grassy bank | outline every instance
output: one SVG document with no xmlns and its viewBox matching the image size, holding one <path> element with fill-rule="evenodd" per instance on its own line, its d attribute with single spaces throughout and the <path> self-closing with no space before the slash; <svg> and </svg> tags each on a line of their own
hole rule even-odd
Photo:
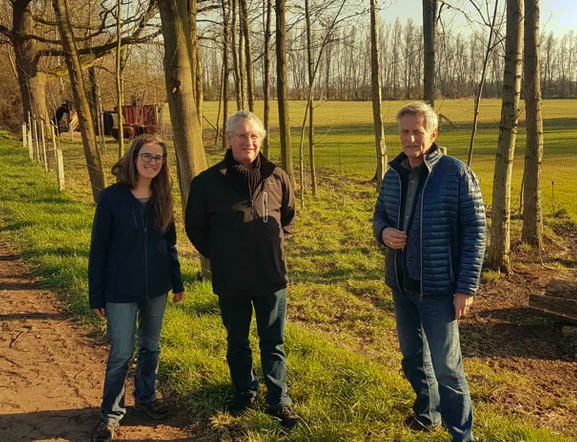
<svg viewBox="0 0 577 442">
<path fill-rule="evenodd" d="M 368 125 L 360 118 L 367 110 L 350 112 L 358 121 L 344 120 L 336 135 L 332 128 L 317 146 L 323 170 L 319 195 L 316 199 L 308 198 L 305 210 L 300 211 L 295 234 L 288 241 L 289 265 L 292 283 L 289 296 L 289 320 L 286 346 L 289 359 L 289 388 L 297 409 L 308 424 L 287 435 L 266 413 L 262 394 L 256 411 L 244 417 L 231 417 L 225 408 L 233 395 L 225 359 L 225 336 L 218 312 L 217 300 L 208 284 L 199 282 L 196 254 L 180 229 L 179 241 L 187 294 L 184 304 L 169 306 L 164 330 L 161 375 L 164 384 L 176 392 L 189 411 L 192 420 L 199 422 L 203 440 L 275 441 L 358 441 L 362 440 L 416 442 L 450 440 L 448 433 L 414 434 L 404 429 L 402 423 L 411 408 L 412 392 L 400 373 L 400 362 L 390 295 L 383 285 L 382 256 L 372 238 L 370 223 L 375 196 L 373 185 L 367 182 L 373 171 L 371 157 L 370 104 L 362 103 L 368 107 Z M 44 285 L 55 290 L 66 307 L 80 317 L 99 325 L 87 307 L 86 267 L 91 224 L 94 208 L 90 201 L 86 169 L 79 144 L 64 144 L 68 190 L 64 195 L 57 192 L 55 179 L 27 160 L 27 155 L 14 140 L 2 139 L 0 143 L 0 176 L 4 177 L 0 191 L 0 236 L 19 250 Z M 476 433 L 480 441 L 508 442 L 523 441 L 545 442 L 572 440 L 546 428 L 536 428 L 527 414 L 495 402 L 494 392 L 504 389 L 531 390 L 531 383 L 519 374 L 495 371 L 481 362 L 464 359 L 475 407 Z M 491 181 L 493 160 L 490 148 L 495 128 L 487 128 L 478 148 L 475 168 L 485 186 Z M 464 155 L 465 131 L 442 132 L 442 143 Z M 564 150 L 560 148 L 549 163 L 567 169 L 565 186 L 570 187 L 575 166 L 564 159 Z M 335 155 L 335 144 L 327 145 L 329 134 L 340 148 L 341 155 Z M 349 103 L 322 105 L 350 109 Z M 393 150 L 395 139 L 391 130 L 389 149 Z M 562 175 L 558 170 L 551 172 L 561 183 Z M 113 160 L 110 155 L 106 159 L 108 168 Z M 456 143 L 451 147 L 445 140 Z M 568 132 L 567 139 L 576 133 Z"/>
</svg>

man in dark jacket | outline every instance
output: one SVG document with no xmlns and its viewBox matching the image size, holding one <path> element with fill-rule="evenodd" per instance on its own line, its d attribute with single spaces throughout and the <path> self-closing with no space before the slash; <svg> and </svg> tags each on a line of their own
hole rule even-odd
<svg viewBox="0 0 577 442">
<path fill-rule="evenodd" d="M 436 142 L 438 119 L 430 105 L 418 102 L 405 105 L 397 115 L 403 152 L 392 161 L 383 181 L 374 214 L 373 228 L 376 239 L 385 247 L 386 283 L 392 290 L 403 369 L 417 396 L 413 408 L 414 414 L 405 422 L 413 430 L 429 430 L 444 421 L 453 437 L 453 442 L 475 441 L 472 431 L 473 416 L 470 395 L 462 364 L 457 320 L 466 314 L 477 292 L 485 249 L 486 222 L 483 203 L 478 181 L 471 169 L 461 162 L 444 154 Z"/>
<path fill-rule="evenodd" d="M 302 419 L 292 411 L 286 383 L 286 356 L 283 348 L 287 298 L 287 278 L 284 239 L 292 230 L 295 218 L 294 194 L 287 174 L 264 157 L 260 152 L 261 143 L 266 134 L 262 122 L 251 112 L 239 111 L 227 120 L 226 138 L 229 145 L 224 160 L 195 177 L 191 184 L 186 213 L 186 229 L 188 237 L 200 253 L 211 260 L 213 292 L 218 295 L 222 319 L 227 332 L 227 359 L 233 383 L 236 389 L 238 402 L 237 411 L 245 410 L 254 404 L 259 391 L 259 382 L 254 369 L 249 337 L 249 328 L 254 307 L 260 343 L 262 368 L 267 388 L 267 400 L 270 414 L 280 418 L 284 426 L 293 427 Z"/>
</svg>

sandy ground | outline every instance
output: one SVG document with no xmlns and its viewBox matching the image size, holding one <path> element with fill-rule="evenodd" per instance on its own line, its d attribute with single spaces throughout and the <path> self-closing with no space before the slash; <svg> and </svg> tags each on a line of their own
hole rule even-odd
<svg viewBox="0 0 577 442">
<path fill-rule="evenodd" d="M 86 333 L 64 314 L 53 294 L 38 287 L 33 278 L 19 259 L 5 246 L 0 244 L 0 442 L 50 441 L 91 442 L 92 431 L 99 418 L 99 410 L 107 352 L 107 347 L 97 345 L 87 337 Z M 188 441 L 185 417 L 181 414 L 164 421 L 153 421 L 132 409 L 133 401 L 129 382 L 127 397 L 128 413 L 115 437 L 114 441 Z"/>
</svg>

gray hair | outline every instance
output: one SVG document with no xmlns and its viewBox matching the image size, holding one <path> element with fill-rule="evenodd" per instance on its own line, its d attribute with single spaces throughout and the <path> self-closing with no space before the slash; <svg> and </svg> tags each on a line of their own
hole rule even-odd
<svg viewBox="0 0 577 442">
<path fill-rule="evenodd" d="M 266 136 L 266 131 L 262 122 L 254 113 L 245 110 L 241 110 L 230 116 L 227 121 L 226 125 L 226 129 L 227 133 L 232 133 L 236 125 L 239 120 L 245 120 L 253 125 L 258 130 L 261 137 L 263 140 Z"/>
<path fill-rule="evenodd" d="M 424 102 L 413 102 L 406 105 L 399 110 L 396 117 L 400 127 L 401 118 L 406 114 L 412 115 L 423 116 L 424 122 L 424 127 L 427 133 L 430 134 L 435 130 L 438 129 L 438 118 L 436 113 L 430 105 Z"/>
</svg>

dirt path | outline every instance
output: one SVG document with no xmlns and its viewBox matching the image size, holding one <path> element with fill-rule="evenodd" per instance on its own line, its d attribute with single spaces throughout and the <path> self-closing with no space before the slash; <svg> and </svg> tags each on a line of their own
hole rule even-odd
<svg viewBox="0 0 577 442">
<path fill-rule="evenodd" d="M 51 441 L 90 442 L 93 428 L 98 420 L 107 350 L 106 346 L 97 346 L 62 312 L 54 295 L 46 290 L 41 290 L 23 264 L 5 245 L 0 245 L 0 442 Z M 185 430 L 186 421 L 182 415 L 161 422 L 148 420 L 130 408 L 117 434 L 114 441 L 165 441 L 182 442 L 190 440 Z M 127 392 L 127 406 L 132 407 L 133 403 L 130 385 Z"/>
</svg>

